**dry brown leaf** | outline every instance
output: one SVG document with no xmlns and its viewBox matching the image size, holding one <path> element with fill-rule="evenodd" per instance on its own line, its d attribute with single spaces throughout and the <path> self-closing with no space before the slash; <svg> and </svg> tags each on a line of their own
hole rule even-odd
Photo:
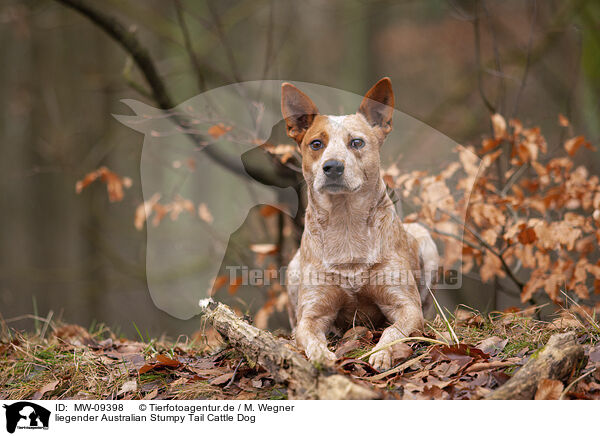
<svg viewBox="0 0 600 436">
<path fill-rule="evenodd" d="M 200 203 L 198 207 L 198 214 L 201 219 L 207 223 L 211 225 L 214 220 L 214 219 L 210 211 L 205 203 Z"/>
<path fill-rule="evenodd" d="M 54 331 L 53 336 L 58 339 L 67 343 L 77 346 L 92 345 L 96 344 L 96 342 L 88 331 L 82 327 L 78 325 L 68 324 L 70 325 L 65 325 L 58 328 Z"/>
<path fill-rule="evenodd" d="M 253 252 L 257 254 L 261 254 L 265 255 L 274 254 L 278 252 L 278 246 L 275 244 L 252 244 L 251 243 L 250 248 Z"/>
<path fill-rule="evenodd" d="M 83 179 L 76 182 L 75 189 L 77 194 L 81 193 L 82 190 L 98 179 L 102 182 L 106 184 L 108 194 L 110 203 L 120 201 L 124 198 L 123 188 L 129 188 L 132 184 L 132 180 L 127 177 L 121 177 L 117 174 L 111 171 L 107 167 L 103 166 L 85 175 Z"/>
<path fill-rule="evenodd" d="M 563 115 L 559 113 L 558 116 L 558 122 L 560 126 L 564 127 L 568 127 L 569 125 L 570 124 L 568 119 Z"/>
<path fill-rule="evenodd" d="M 158 393 L 158 389 L 156 387 L 155 389 L 145 395 L 143 399 L 146 400 L 151 400 L 157 397 Z"/>
<path fill-rule="evenodd" d="M 488 338 L 487 338 L 479 343 L 476 347 L 485 353 L 494 356 L 503 350 L 508 342 L 508 339 L 503 339 L 497 336 L 493 336 Z"/>
<path fill-rule="evenodd" d="M 394 364 L 411 356 L 413 352 L 412 348 L 408 345 L 404 343 L 398 343 L 391 346 L 392 352 L 392 360 Z"/>
<path fill-rule="evenodd" d="M 506 129 L 507 125 L 505 120 L 503 116 L 497 113 L 491 116 L 491 118 L 494 134 L 494 139 L 503 139 L 506 135 Z"/>
<path fill-rule="evenodd" d="M 564 388 L 564 386 L 562 382 L 558 380 L 548 379 L 542 379 L 539 383 L 537 389 L 534 399 L 537 400 L 558 400 Z"/>
<path fill-rule="evenodd" d="M 129 392 L 135 392 L 137 389 L 137 381 L 135 380 L 129 380 L 124 383 L 116 394 L 119 396 Z"/>
<path fill-rule="evenodd" d="M 229 276 L 223 275 L 219 276 L 217 276 L 214 281 L 211 290 L 211 297 L 219 289 L 221 288 L 228 283 L 229 279 Z"/>
<path fill-rule="evenodd" d="M 228 372 L 228 373 L 221 375 L 210 381 L 211 386 L 212 385 L 219 385 L 224 384 L 230 381 L 234 374 L 234 372 Z"/>
<path fill-rule="evenodd" d="M 564 148 L 570 156 L 573 156 L 576 152 L 581 146 L 585 146 L 589 148 L 590 146 L 589 142 L 587 142 L 583 136 L 578 136 L 568 139 L 564 144 Z"/>
<path fill-rule="evenodd" d="M 32 399 L 35 400 L 40 400 L 46 393 L 54 391 L 58 385 L 60 381 L 59 380 L 55 380 L 46 384 L 33 394 Z"/>
<path fill-rule="evenodd" d="M 259 211 L 260 215 L 266 218 L 281 213 L 280 209 L 270 205 L 266 205 L 261 207 Z"/>
<path fill-rule="evenodd" d="M 521 230 L 517 235 L 517 237 L 520 243 L 526 245 L 534 243 L 537 239 L 537 236 L 535 231 L 533 228 L 522 225 L 522 229 Z"/>
<path fill-rule="evenodd" d="M 176 368 L 182 365 L 183 364 L 179 361 L 171 358 L 165 355 L 160 354 L 156 356 L 156 359 L 158 363 L 162 366 L 168 367 L 171 368 Z"/>
<path fill-rule="evenodd" d="M 218 124 L 211 126 L 208 130 L 209 136 L 210 134 L 213 138 L 217 139 L 224 135 L 232 129 L 232 127 L 224 125 L 223 123 L 218 123 Z"/>
<path fill-rule="evenodd" d="M 237 291 L 239 287 L 243 282 L 243 277 L 239 276 L 241 277 L 236 277 L 231 283 L 230 281 L 230 285 L 228 289 L 228 293 L 231 295 L 234 295 Z"/>
<path fill-rule="evenodd" d="M 137 230 L 142 230 L 145 222 L 152 212 L 153 209 L 161 197 L 161 194 L 155 193 L 149 200 L 139 205 L 136 209 L 134 221 L 134 225 Z"/>
</svg>

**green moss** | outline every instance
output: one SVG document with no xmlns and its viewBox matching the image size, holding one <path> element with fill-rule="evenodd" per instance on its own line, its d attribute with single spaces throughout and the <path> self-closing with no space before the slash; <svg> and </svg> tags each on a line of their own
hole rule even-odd
<svg viewBox="0 0 600 436">
<path fill-rule="evenodd" d="M 273 390 L 272 388 L 269 398 L 269 400 L 287 400 L 288 398 L 287 393 L 281 389 L 275 388 Z"/>
</svg>

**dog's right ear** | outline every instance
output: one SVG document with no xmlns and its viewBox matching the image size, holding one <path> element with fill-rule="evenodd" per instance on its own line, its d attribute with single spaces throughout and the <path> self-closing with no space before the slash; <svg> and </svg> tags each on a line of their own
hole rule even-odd
<svg viewBox="0 0 600 436">
<path fill-rule="evenodd" d="M 293 85 L 287 82 L 282 84 L 282 95 L 281 106 L 282 114 L 286 122 L 287 134 L 296 141 L 299 146 L 306 132 L 314 120 L 315 117 L 318 113 L 318 109 L 309 97 Z"/>
</svg>

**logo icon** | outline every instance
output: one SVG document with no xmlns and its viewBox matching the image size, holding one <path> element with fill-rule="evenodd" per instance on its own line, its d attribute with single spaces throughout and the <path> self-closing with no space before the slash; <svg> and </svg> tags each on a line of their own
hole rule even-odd
<svg viewBox="0 0 600 436">
<path fill-rule="evenodd" d="M 22 429 L 48 429 L 49 421 L 51 412 L 45 408 L 37 404 L 25 401 L 4 405 L 6 416 L 6 428 L 9 433 L 14 433 L 17 428 Z"/>
</svg>

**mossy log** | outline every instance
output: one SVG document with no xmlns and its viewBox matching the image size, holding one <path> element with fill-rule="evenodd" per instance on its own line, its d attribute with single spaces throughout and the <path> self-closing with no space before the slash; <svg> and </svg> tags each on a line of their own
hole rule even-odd
<svg viewBox="0 0 600 436">
<path fill-rule="evenodd" d="M 318 369 L 314 366 L 301 354 L 283 341 L 274 337 L 271 333 L 253 326 L 238 316 L 225 304 L 206 301 L 203 314 L 211 325 L 252 363 L 257 363 L 269 371 L 276 381 L 287 385 L 290 391 L 290 397 L 300 399 L 378 399 L 381 395 L 369 387 L 360 384 L 343 375 L 323 369 Z"/>
<path fill-rule="evenodd" d="M 540 381 L 544 379 L 553 379 L 567 382 L 576 370 L 582 367 L 585 356 L 583 347 L 577 342 L 577 338 L 574 332 L 553 335 L 545 346 L 531 356 L 529 360 L 512 378 L 499 388 L 488 395 L 485 399 L 533 399 Z"/>
</svg>

